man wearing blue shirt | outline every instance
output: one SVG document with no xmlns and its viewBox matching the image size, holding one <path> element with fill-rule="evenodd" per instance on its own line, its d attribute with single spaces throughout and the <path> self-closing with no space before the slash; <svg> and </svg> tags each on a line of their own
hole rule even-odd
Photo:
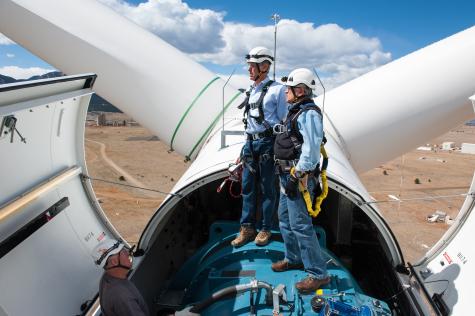
<svg viewBox="0 0 475 316">
<path fill-rule="evenodd" d="M 250 79 L 255 82 L 246 93 L 248 97 L 239 108 L 244 108 L 246 140 L 242 150 L 241 157 L 244 166 L 242 178 L 242 193 L 243 205 L 240 223 L 241 227 L 239 234 L 231 243 L 234 247 L 239 247 L 254 239 L 256 244 L 262 246 L 268 244 L 271 234 L 272 216 L 274 212 L 278 196 L 275 188 L 274 154 L 273 149 L 275 137 L 273 131 L 273 127 L 282 121 L 287 111 L 287 106 L 284 86 L 272 81 L 267 77 L 273 60 L 270 50 L 264 47 L 254 47 L 246 57 Z M 256 213 L 259 208 L 262 209 L 260 230 L 256 237 Z M 256 202 L 260 200 L 261 206 Z M 261 194 L 258 200 L 259 193 Z"/>
<path fill-rule="evenodd" d="M 276 161 L 279 169 L 281 188 L 280 200 L 278 209 L 280 230 L 285 244 L 285 259 L 272 264 L 272 269 L 277 272 L 282 272 L 287 270 L 304 268 L 308 276 L 294 285 L 298 291 L 304 293 L 310 293 L 330 282 L 326 267 L 326 261 L 323 257 L 310 216 L 301 192 L 299 190 L 299 183 L 307 187 L 309 192 L 313 192 L 312 188 L 317 184 L 314 174 L 318 174 L 318 166 L 320 159 L 320 147 L 323 137 L 322 114 L 312 99 L 315 86 L 315 80 L 312 72 L 304 68 L 300 68 L 291 72 L 286 80 L 287 92 L 287 100 L 289 104 L 289 111 L 281 129 L 281 133 L 277 136 L 274 149 Z"/>
</svg>

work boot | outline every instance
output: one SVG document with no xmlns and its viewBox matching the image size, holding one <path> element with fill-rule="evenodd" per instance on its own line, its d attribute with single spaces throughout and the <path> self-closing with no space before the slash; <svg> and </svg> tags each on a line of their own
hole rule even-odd
<svg viewBox="0 0 475 316">
<path fill-rule="evenodd" d="M 314 292 L 322 286 L 327 284 L 330 283 L 330 277 L 327 277 L 323 279 L 318 279 L 310 275 L 308 275 L 308 276 L 299 282 L 296 283 L 295 286 L 300 293 L 305 294 L 311 293 Z"/>
<path fill-rule="evenodd" d="M 244 245 L 254 239 L 256 235 L 256 230 L 252 227 L 245 226 L 241 226 L 240 231 L 237 237 L 232 241 L 231 240 L 231 245 L 235 247 L 240 247 Z"/>
<path fill-rule="evenodd" d="M 288 270 L 292 270 L 303 269 L 303 263 L 290 263 L 290 262 L 286 260 L 282 260 L 277 262 L 272 263 L 271 267 L 274 272 L 283 272 Z"/>
<path fill-rule="evenodd" d="M 266 230 L 261 230 L 255 238 L 255 244 L 259 246 L 264 246 L 268 244 L 270 240 L 271 234 L 271 232 Z"/>
</svg>

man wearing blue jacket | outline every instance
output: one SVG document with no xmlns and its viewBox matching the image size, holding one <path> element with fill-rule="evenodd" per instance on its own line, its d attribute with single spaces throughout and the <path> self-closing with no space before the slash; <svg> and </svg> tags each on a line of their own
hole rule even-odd
<svg viewBox="0 0 475 316">
<path fill-rule="evenodd" d="M 246 93 L 247 97 L 239 107 L 244 109 L 244 117 L 246 137 L 246 141 L 242 149 L 241 158 L 243 162 L 242 189 L 242 197 L 243 203 L 240 223 L 241 227 L 238 236 L 230 243 L 235 247 L 240 247 L 253 239 L 258 246 L 264 246 L 270 241 L 272 218 L 278 198 L 275 182 L 273 151 L 275 136 L 273 132 L 273 127 L 282 121 L 287 112 L 287 105 L 284 86 L 269 79 L 268 74 L 273 58 L 270 50 L 264 47 L 254 47 L 246 57 L 250 79 L 254 82 Z M 261 222 L 257 223 L 257 210 L 262 209 Z M 256 226 L 260 226 L 260 230 L 256 237 Z"/>
<path fill-rule="evenodd" d="M 307 187 L 310 193 L 316 182 L 315 176 L 320 159 L 320 147 L 323 137 L 322 115 L 320 110 L 315 104 L 312 98 L 315 87 L 315 81 L 313 73 L 309 70 L 304 68 L 300 68 L 291 72 L 286 80 L 287 92 L 287 100 L 289 104 L 289 111 L 276 140 L 274 148 L 276 162 L 279 170 L 281 189 L 279 209 L 279 224 L 285 246 L 285 259 L 272 264 L 272 269 L 277 272 L 304 268 L 308 276 L 294 285 L 298 291 L 304 293 L 313 292 L 322 286 L 330 282 L 326 267 L 326 261 L 323 257 L 310 216 L 301 192 L 299 190 L 299 183 Z"/>
</svg>

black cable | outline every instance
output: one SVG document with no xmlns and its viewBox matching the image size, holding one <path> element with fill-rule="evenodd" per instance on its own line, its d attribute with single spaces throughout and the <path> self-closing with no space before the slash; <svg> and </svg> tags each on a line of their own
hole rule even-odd
<svg viewBox="0 0 475 316">
<path fill-rule="evenodd" d="M 94 178 L 83 174 L 80 176 L 84 179 L 87 179 L 92 180 L 99 181 L 107 183 L 119 185 L 134 188 L 149 191 L 156 192 L 161 194 L 168 195 L 176 196 L 182 198 L 184 198 L 184 196 L 178 193 L 166 192 L 158 190 L 145 188 L 131 185 L 121 183 L 113 181 L 96 178 Z"/>
<path fill-rule="evenodd" d="M 252 283 L 248 284 L 243 284 L 233 285 L 220 290 L 214 293 L 209 297 L 202 301 L 197 303 L 191 307 L 190 312 L 195 313 L 199 313 L 211 305 L 220 300 L 224 299 L 228 299 L 234 297 L 239 294 L 247 291 L 251 291 L 253 293 L 259 289 L 263 288 L 267 290 L 266 296 L 266 300 L 271 304 L 272 300 L 272 287 L 267 282 L 257 281 L 257 288 L 254 288 Z M 253 298 L 252 294 L 251 295 L 251 301 Z"/>
<path fill-rule="evenodd" d="M 190 310 L 190 312 L 195 313 L 199 313 L 215 302 L 222 299 L 227 299 L 236 296 L 238 292 L 236 286 L 230 286 L 212 294 L 212 295 L 203 301 L 200 302 L 193 306 Z"/>
<path fill-rule="evenodd" d="M 396 297 L 398 296 L 407 290 L 413 287 L 411 286 L 407 286 L 397 293 L 387 298 L 381 300 L 386 301 L 387 301 L 391 300 Z"/>
<path fill-rule="evenodd" d="M 425 284 L 439 282 L 447 282 L 447 286 L 446 287 L 440 294 L 441 295 L 443 295 L 448 288 L 450 284 L 450 281 L 445 279 L 440 279 L 442 280 L 435 280 L 431 281 L 423 282 Z M 413 286 L 407 286 L 407 287 L 403 289 L 397 293 L 393 295 L 390 297 L 383 299 L 383 301 L 387 301 L 392 299 L 396 297 L 405 291 L 411 288 Z"/>
</svg>

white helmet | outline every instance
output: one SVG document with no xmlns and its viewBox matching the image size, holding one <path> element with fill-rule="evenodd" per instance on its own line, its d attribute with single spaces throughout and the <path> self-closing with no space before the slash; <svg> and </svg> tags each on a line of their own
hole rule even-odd
<svg viewBox="0 0 475 316">
<path fill-rule="evenodd" d="M 309 88 L 313 90 L 316 88 L 316 84 L 314 74 L 309 69 L 305 68 L 299 68 L 294 70 L 289 74 L 287 78 L 284 77 L 282 80 L 285 84 L 285 85 L 293 87 L 303 84 L 307 86 Z"/>
<path fill-rule="evenodd" d="M 264 47 L 256 47 L 252 49 L 251 49 L 247 55 L 245 56 L 246 62 L 251 63 L 256 63 L 258 64 L 267 61 L 270 63 L 272 63 L 274 59 L 270 50 Z"/>
<path fill-rule="evenodd" d="M 95 264 L 101 267 L 104 267 L 109 257 L 118 253 L 122 250 L 125 246 L 122 241 L 113 239 L 106 239 L 98 244 L 93 250 L 93 257 Z"/>
</svg>

